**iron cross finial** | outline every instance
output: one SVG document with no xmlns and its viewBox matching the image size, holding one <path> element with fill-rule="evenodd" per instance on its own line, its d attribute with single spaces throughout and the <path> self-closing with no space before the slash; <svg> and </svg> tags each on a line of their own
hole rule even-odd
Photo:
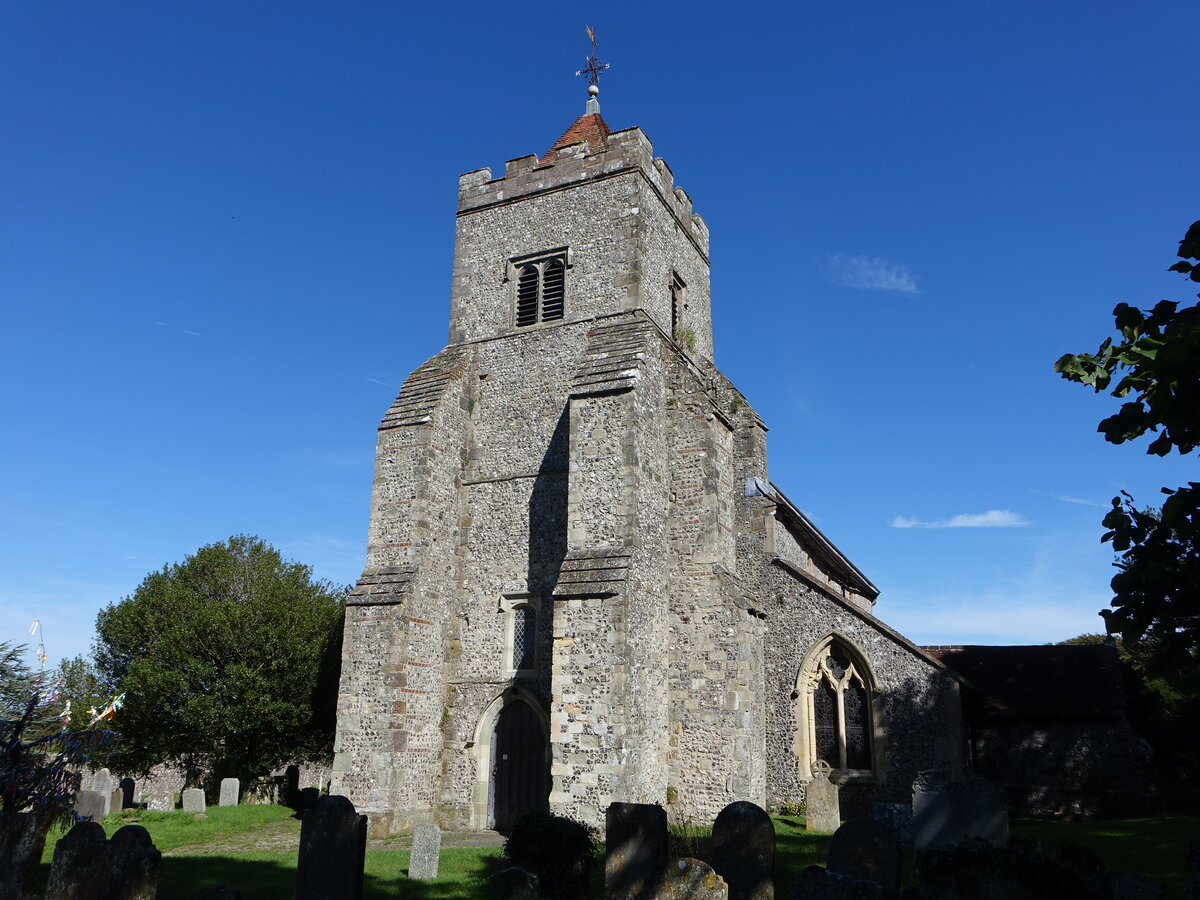
<svg viewBox="0 0 1200 900">
<path fill-rule="evenodd" d="M 591 26 L 585 25 L 585 30 L 592 45 L 592 53 L 587 59 L 587 65 L 575 74 L 582 76 L 587 75 L 590 85 L 597 86 L 600 74 L 609 67 L 609 64 L 599 61 L 596 54 L 598 49 L 594 31 Z"/>
</svg>

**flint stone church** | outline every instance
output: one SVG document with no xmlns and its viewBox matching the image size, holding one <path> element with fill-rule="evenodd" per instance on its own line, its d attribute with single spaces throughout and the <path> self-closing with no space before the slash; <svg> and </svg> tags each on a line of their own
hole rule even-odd
<svg viewBox="0 0 1200 900">
<path fill-rule="evenodd" d="M 348 796 L 379 836 L 431 821 L 452 829 L 506 828 L 523 810 L 542 809 L 599 825 L 610 802 L 676 803 L 685 815 L 711 817 L 734 799 L 769 805 L 802 800 L 815 760 L 828 761 L 847 801 L 906 800 L 916 771 L 934 766 L 960 776 L 966 764 L 958 682 L 943 665 L 874 617 L 877 587 L 769 480 L 765 423 L 713 361 L 708 227 L 640 128 L 609 131 L 592 87 L 586 110 L 544 155 L 512 159 L 501 178 L 484 168 L 460 176 L 448 345 L 410 374 L 379 426 L 366 567 L 347 604 L 332 791 Z"/>
</svg>

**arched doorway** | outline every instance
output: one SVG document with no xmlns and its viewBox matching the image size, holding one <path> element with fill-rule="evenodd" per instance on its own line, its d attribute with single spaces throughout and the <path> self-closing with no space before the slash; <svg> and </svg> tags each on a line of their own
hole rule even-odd
<svg viewBox="0 0 1200 900">
<path fill-rule="evenodd" d="M 489 787 L 489 826 L 497 830 L 508 831 L 523 812 L 548 809 L 549 781 L 549 744 L 547 731 L 542 716 L 528 703 L 518 699 L 504 706 L 496 720 L 491 746 L 491 777 Z"/>
</svg>

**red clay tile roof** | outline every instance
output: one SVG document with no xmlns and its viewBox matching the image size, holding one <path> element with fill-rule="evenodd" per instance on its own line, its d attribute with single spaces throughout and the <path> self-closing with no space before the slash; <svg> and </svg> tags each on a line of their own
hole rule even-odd
<svg viewBox="0 0 1200 900">
<path fill-rule="evenodd" d="M 1123 716 L 1124 694 L 1116 649 L 1099 645 L 977 646 L 927 647 L 921 648 L 961 676 L 978 694 L 979 710 L 984 718 L 1068 718 L 1111 719 Z"/>
<path fill-rule="evenodd" d="M 597 152 L 604 147 L 611 130 L 598 113 L 581 115 L 541 158 L 539 162 L 544 163 L 552 162 L 557 149 L 583 141 L 587 142 L 590 152 Z"/>
</svg>

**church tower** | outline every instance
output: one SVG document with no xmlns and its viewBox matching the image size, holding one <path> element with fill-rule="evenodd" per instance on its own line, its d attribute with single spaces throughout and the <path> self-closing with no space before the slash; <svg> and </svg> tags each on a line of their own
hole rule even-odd
<svg viewBox="0 0 1200 900">
<path fill-rule="evenodd" d="M 348 602 L 332 790 L 347 795 L 381 835 L 431 820 L 449 828 L 507 828 L 522 811 L 540 808 L 598 824 L 611 801 L 663 803 L 671 792 L 691 814 L 711 815 L 736 798 L 768 803 L 770 781 L 793 798 L 802 794 L 812 760 L 833 746 L 843 765 L 879 782 L 882 712 L 871 704 L 889 673 L 854 654 L 873 627 L 874 586 L 767 481 L 764 425 L 743 397 L 714 366 L 707 227 L 640 128 L 612 132 L 601 116 L 594 83 L 583 115 L 542 155 L 512 159 L 498 178 L 486 167 L 460 177 L 448 345 L 409 376 L 379 427 L 366 567 Z M 858 724 L 823 699 L 820 666 L 832 658 L 856 660 L 837 689 L 852 689 Z M 914 663 L 922 677 L 942 677 L 924 656 Z"/>
</svg>

